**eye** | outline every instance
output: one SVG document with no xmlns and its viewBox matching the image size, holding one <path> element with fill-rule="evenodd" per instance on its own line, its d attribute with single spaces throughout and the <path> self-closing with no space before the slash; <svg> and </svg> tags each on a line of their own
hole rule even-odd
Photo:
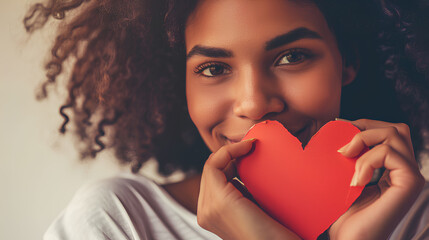
<svg viewBox="0 0 429 240">
<path fill-rule="evenodd" d="M 287 65 L 293 65 L 298 64 L 305 61 L 306 60 L 311 57 L 311 54 L 307 51 L 303 49 L 290 49 L 292 50 L 288 50 L 281 55 L 278 59 L 275 64 L 276 66 Z"/>
<path fill-rule="evenodd" d="M 209 63 L 205 63 L 201 65 L 198 66 L 194 71 L 195 73 L 200 74 L 206 77 L 215 77 L 221 75 L 227 74 L 231 72 L 231 71 L 228 65 L 222 63 L 216 62 L 213 62 Z"/>
</svg>

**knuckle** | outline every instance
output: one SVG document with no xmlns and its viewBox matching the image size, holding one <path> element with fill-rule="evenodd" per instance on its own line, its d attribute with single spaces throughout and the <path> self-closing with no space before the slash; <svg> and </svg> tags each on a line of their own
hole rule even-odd
<svg viewBox="0 0 429 240">
<path fill-rule="evenodd" d="M 364 137 L 364 132 L 360 132 L 358 133 L 354 136 L 352 140 L 357 141 L 362 141 Z"/>
<path fill-rule="evenodd" d="M 223 154 L 227 151 L 226 146 L 222 146 L 222 148 L 221 146 L 217 152 L 218 153 Z"/>
<path fill-rule="evenodd" d="M 409 125 L 408 125 L 404 123 L 398 123 L 397 122 L 396 127 L 400 133 L 401 132 L 402 134 L 409 135 L 410 135 L 410 129 Z"/>
<path fill-rule="evenodd" d="M 399 135 L 398 129 L 397 128 L 393 126 L 389 126 L 388 128 L 387 126 L 387 132 L 388 136 L 393 137 Z"/>
<path fill-rule="evenodd" d="M 229 155 L 228 151 L 224 145 L 223 147 L 222 147 L 210 156 L 205 165 L 205 167 L 208 166 L 212 166 L 216 165 L 216 161 L 217 163 L 220 159 L 224 159 L 228 157 Z"/>
<path fill-rule="evenodd" d="M 231 158 L 231 155 L 229 151 L 227 146 L 222 146 L 218 151 L 220 157 L 225 158 Z"/>
<path fill-rule="evenodd" d="M 204 165 L 204 166 L 203 170 L 205 170 L 208 165 L 211 165 L 212 161 L 213 162 L 216 155 L 215 153 L 211 153 L 207 159 Z"/>
<path fill-rule="evenodd" d="M 358 143 L 366 146 L 367 145 L 365 139 L 365 132 L 360 132 L 356 134 L 353 138 L 351 142 L 353 143 L 351 144 L 358 144 Z"/>
<path fill-rule="evenodd" d="M 377 146 L 378 151 L 382 152 L 384 155 L 388 155 L 392 152 L 392 148 L 389 145 L 385 144 L 381 144 Z"/>
</svg>

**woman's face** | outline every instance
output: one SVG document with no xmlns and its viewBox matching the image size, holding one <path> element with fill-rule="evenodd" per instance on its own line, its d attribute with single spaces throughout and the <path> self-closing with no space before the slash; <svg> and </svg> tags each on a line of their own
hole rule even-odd
<svg viewBox="0 0 429 240">
<path fill-rule="evenodd" d="M 187 102 L 190 115 L 205 142 L 212 151 L 218 150 L 221 146 L 240 141 L 254 124 L 268 119 L 279 121 L 305 145 L 313 135 L 322 126 L 339 115 L 341 87 L 353 81 L 355 74 L 354 67 L 345 67 L 334 36 L 328 26 L 324 17 L 315 4 L 306 1 L 278 0 L 201 0 L 196 9 L 188 20 L 185 34 L 187 58 L 186 71 L 186 80 Z"/>
</svg>

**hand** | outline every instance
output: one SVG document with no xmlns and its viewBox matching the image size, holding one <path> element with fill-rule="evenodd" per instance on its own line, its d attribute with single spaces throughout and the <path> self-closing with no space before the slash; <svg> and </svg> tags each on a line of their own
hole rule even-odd
<svg viewBox="0 0 429 240">
<path fill-rule="evenodd" d="M 251 201 L 245 197 L 241 192 L 234 187 L 230 180 L 235 176 L 235 159 L 246 154 L 251 150 L 254 139 L 249 140 L 224 146 L 210 156 L 206 162 L 202 174 L 197 213 L 197 219 L 200 226 L 216 234 L 224 240 L 231 239 L 237 240 L 242 239 L 250 240 L 255 239 L 300 239 L 297 235 L 292 232 L 270 217 Z"/>
<path fill-rule="evenodd" d="M 415 159 L 409 129 L 406 124 L 397 124 L 371 120 L 359 120 L 350 122 L 361 130 L 349 143 L 339 150 L 346 157 L 356 157 L 366 146 L 372 148 L 367 152 L 359 157 L 356 163 L 355 172 L 351 185 L 364 186 L 369 183 L 375 169 L 384 167 L 386 170 L 377 185 L 366 187 L 361 195 L 345 214 L 340 217 L 331 227 L 329 233 L 331 239 L 387 239 L 390 234 L 412 205 L 420 192 L 424 184 L 424 178 L 420 173 L 418 165 Z"/>
</svg>

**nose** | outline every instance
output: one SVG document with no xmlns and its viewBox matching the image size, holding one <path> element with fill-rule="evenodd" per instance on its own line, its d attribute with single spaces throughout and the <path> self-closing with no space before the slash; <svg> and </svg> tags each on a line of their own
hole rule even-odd
<svg viewBox="0 0 429 240">
<path fill-rule="evenodd" d="M 260 120 L 268 117 L 267 115 L 283 112 L 286 108 L 286 104 L 282 97 L 281 90 L 273 77 L 269 76 L 269 74 L 254 68 L 249 67 L 247 70 L 240 73 L 236 82 L 236 88 L 235 101 L 233 111 L 235 115 L 241 118 L 247 118 L 253 120 Z"/>
</svg>

